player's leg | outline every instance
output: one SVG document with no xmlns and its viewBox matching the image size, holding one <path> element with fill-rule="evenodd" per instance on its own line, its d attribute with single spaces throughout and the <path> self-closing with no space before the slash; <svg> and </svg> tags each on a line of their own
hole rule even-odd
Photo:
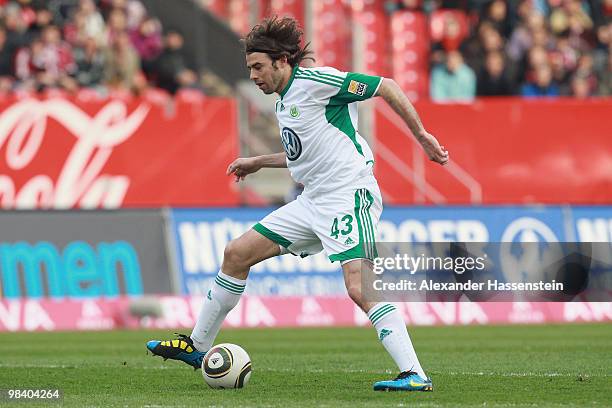
<svg viewBox="0 0 612 408">
<path fill-rule="evenodd" d="M 197 320 L 191 336 L 179 335 L 179 339 L 164 341 L 153 340 L 147 343 L 147 348 L 155 355 L 183 361 L 198 369 L 204 354 L 212 345 L 226 316 L 237 304 L 246 286 L 246 281 L 250 267 L 257 263 L 274 256 L 291 252 L 297 254 L 319 252 L 322 248 L 321 243 L 311 229 L 308 208 L 304 208 L 302 201 L 298 196 L 298 199 L 274 211 L 240 237 L 230 242 L 225 248 L 222 266 L 204 300 Z"/>
<path fill-rule="evenodd" d="M 198 319 L 190 337 L 196 349 L 205 352 L 211 347 L 227 314 L 236 306 L 245 288 L 250 267 L 268 258 L 293 251 L 298 254 L 304 244 L 311 243 L 314 238 L 321 248 L 320 243 L 308 225 L 307 209 L 303 208 L 302 199 L 298 199 L 273 212 L 240 237 L 230 242 L 225 248 L 222 266 L 212 286 L 204 300 Z"/>
<path fill-rule="evenodd" d="M 394 380 L 377 382 L 374 386 L 374 390 L 386 390 L 429 391 L 433 388 L 427 377 L 419 361 L 407 330 L 403 317 L 393 304 L 386 302 L 369 302 L 362 293 L 362 277 L 364 273 L 371 273 L 371 261 L 363 259 L 357 259 L 344 262 L 342 266 L 347 292 L 351 298 L 367 315 L 375 329 L 379 339 L 400 370 L 400 375 Z"/>
<path fill-rule="evenodd" d="M 222 266 L 204 300 L 196 323 L 190 337 L 196 349 L 205 353 L 211 347 L 227 314 L 237 305 L 246 286 L 246 281 L 251 266 L 271 257 L 279 255 L 282 247 L 254 230 L 249 230 L 238 238 L 229 242 L 225 248 Z"/>
<path fill-rule="evenodd" d="M 397 380 L 391 382 L 407 390 L 431 390 L 431 384 L 426 377 L 416 355 L 402 316 L 392 304 L 385 302 L 372 302 L 365 298 L 362 291 L 362 278 L 363 268 L 371 268 L 371 262 L 377 255 L 375 241 L 377 224 L 382 212 L 382 201 L 377 186 L 370 189 L 359 189 L 345 194 L 335 193 L 316 202 L 319 223 L 315 229 L 331 261 L 341 261 L 347 291 L 352 300 L 368 315 L 384 347 L 396 363 L 401 373 Z M 392 389 L 387 382 L 375 384 L 375 389 L 383 389 L 382 386 Z"/>
<path fill-rule="evenodd" d="M 229 242 L 225 248 L 222 266 L 203 301 L 195 326 L 190 336 L 178 335 L 177 339 L 164 341 L 152 340 L 147 343 L 147 349 L 153 353 L 166 359 L 173 359 L 182 361 L 192 366 L 196 369 L 200 367 L 203 356 L 212 345 L 228 313 L 237 305 L 246 286 L 246 280 L 250 267 L 261 261 L 280 254 L 282 248 L 277 244 L 254 230 L 249 230 L 238 238 Z"/>
</svg>

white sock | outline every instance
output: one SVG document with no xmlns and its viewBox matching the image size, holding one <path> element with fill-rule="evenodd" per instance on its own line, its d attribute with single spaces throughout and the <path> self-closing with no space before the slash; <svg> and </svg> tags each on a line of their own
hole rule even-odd
<svg viewBox="0 0 612 408">
<path fill-rule="evenodd" d="M 234 278 L 219 271 L 218 275 L 203 302 L 197 321 L 190 337 L 193 341 L 196 349 L 202 352 L 206 352 L 211 348 L 223 322 L 229 311 L 236 306 L 246 286 L 246 280 L 242 280 Z"/>
<path fill-rule="evenodd" d="M 400 372 L 409 371 L 414 371 L 423 379 L 427 378 L 423 369 L 420 364 L 408 333 L 402 316 L 392 304 L 388 303 L 378 303 L 367 313 L 368 317 L 377 331 L 378 336 L 386 350 L 391 356 L 399 368 Z"/>
</svg>

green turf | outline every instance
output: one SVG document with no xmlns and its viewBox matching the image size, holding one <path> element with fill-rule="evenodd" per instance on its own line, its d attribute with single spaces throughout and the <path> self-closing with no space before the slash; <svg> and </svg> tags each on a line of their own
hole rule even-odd
<svg viewBox="0 0 612 408">
<path fill-rule="evenodd" d="M 145 355 L 145 341 L 154 338 L 167 338 L 169 332 L 132 331 L 114 332 L 11 334 L 0 334 L 0 388 L 59 387 L 64 391 L 63 406 L 209 406 L 224 407 L 247 406 L 312 407 L 369 406 L 444 407 L 485 406 L 517 407 L 552 406 L 599 407 L 612 406 L 612 324 L 593 325 L 486 327 L 448 327 L 412 328 L 411 333 L 421 360 L 434 383 L 434 393 L 377 393 L 370 390 L 374 381 L 392 377 L 397 373 L 371 328 L 313 329 L 260 329 L 223 331 L 218 340 L 242 345 L 251 354 L 254 370 L 249 385 L 243 390 L 212 390 L 205 385 L 199 371 L 195 372 L 183 364 Z M 17 407 L 31 404 L 9 404 Z M 33 405 L 49 407 L 49 403 Z"/>
</svg>

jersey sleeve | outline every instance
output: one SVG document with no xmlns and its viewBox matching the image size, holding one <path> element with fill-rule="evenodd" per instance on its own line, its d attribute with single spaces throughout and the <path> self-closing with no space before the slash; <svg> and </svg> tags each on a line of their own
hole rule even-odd
<svg viewBox="0 0 612 408">
<path fill-rule="evenodd" d="M 330 99 L 330 104 L 338 105 L 351 103 L 365 100 L 373 97 L 376 93 L 384 77 L 368 75 L 359 73 L 348 72 L 337 94 Z"/>
<path fill-rule="evenodd" d="M 313 98 L 323 105 L 339 105 L 366 100 L 374 96 L 379 87 L 382 82 L 382 77 L 350 72 L 343 72 L 331 67 L 319 67 L 311 69 L 298 68 L 295 78 L 305 80 L 304 83 L 307 90 Z"/>
</svg>

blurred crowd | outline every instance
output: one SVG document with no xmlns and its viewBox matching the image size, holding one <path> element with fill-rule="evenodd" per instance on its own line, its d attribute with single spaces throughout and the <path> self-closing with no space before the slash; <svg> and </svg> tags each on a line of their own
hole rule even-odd
<svg viewBox="0 0 612 408">
<path fill-rule="evenodd" d="M 390 13 L 405 9 L 425 12 L 429 17 L 432 29 L 430 61 L 431 65 L 430 94 L 433 100 L 472 100 L 475 96 L 518 95 L 528 97 L 572 96 L 580 98 L 612 95 L 612 0 L 388 0 L 385 5 Z M 39 91 L 51 88 L 72 91 L 85 86 L 103 93 L 115 90 L 139 92 L 153 85 L 174 94 L 180 88 L 212 89 L 212 94 L 228 94 L 229 88 L 217 89 L 222 82 L 212 73 L 196 74 L 193 67 L 189 67 L 182 52 L 183 38 L 179 32 L 163 28 L 159 20 L 149 15 L 140 0 L 0 0 L 0 92 L 15 91 Z"/>
<path fill-rule="evenodd" d="M 569 96 L 580 98 L 612 95 L 612 0 L 399 0 L 386 3 L 390 12 L 402 9 L 423 11 L 430 15 L 431 24 L 440 24 L 439 34 L 432 33 L 430 93 L 433 100 L 469 100 L 477 96 L 516 95 L 527 97 L 546 97 Z"/>
<path fill-rule="evenodd" d="M 0 92 L 15 91 L 40 91 L 51 88 L 73 91 L 82 87 L 92 88 L 103 94 L 112 91 L 129 91 L 137 93 L 150 86 L 156 86 L 173 94 L 181 87 L 200 87 L 199 78 L 187 65 L 181 51 L 184 39 L 178 31 L 163 30 L 159 20 L 148 15 L 140 0 L 0 0 Z"/>
</svg>

